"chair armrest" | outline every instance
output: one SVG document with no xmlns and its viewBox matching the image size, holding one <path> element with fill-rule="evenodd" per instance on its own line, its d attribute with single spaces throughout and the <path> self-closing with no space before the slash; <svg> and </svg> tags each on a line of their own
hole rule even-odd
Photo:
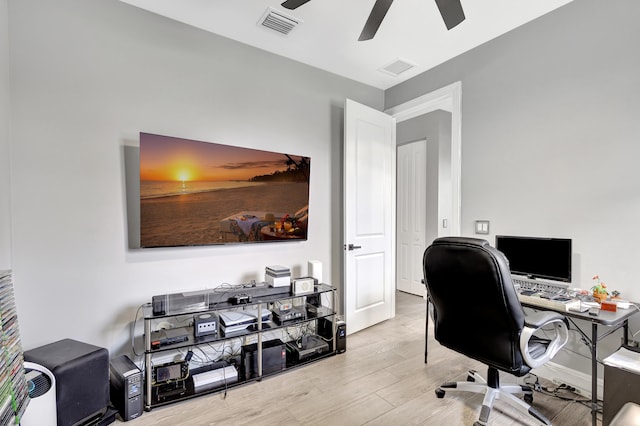
<svg viewBox="0 0 640 426">
<path fill-rule="evenodd" d="M 525 319 L 525 326 L 537 329 L 540 328 L 549 322 L 559 319 L 564 321 L 565 317 L 561 314 L 556 312 L 550 311 L 537 311 L 532 313 L 528 313 Z"/>
<path fill-rule="evenodd" d="M 533 369 L 538 367 L 544 364 L 553 358 L 557 353 L 568 341 L 568 329 L 565 317 L 558 313 L 546 311 L 541 311 L 528 316 L 525 321 L 525 325 L 520 336 L 520 347 L 523 358 L 526 364 Z M 532 337 L 536 331 L 547 325 L 552 325 L 555 332 L 553 337 L 550 342 L 546 345 L 546 350 L 541 354 L 535 356 L 533 355 L 529 344 Z"/>
</svg>

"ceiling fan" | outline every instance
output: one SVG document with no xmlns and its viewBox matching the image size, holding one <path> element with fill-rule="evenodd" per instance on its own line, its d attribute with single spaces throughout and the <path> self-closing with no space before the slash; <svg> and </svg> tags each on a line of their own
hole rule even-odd
<svg viewBox="0 0 640 426">
<path fill-rule="evenodd" d="M 393 1 L 394 0 L 376 0 L 376 1 L 358 40 L 360 41 L 369 40 L 374 37 Z M 466 19 L 461 4 L 460 0 L 435 0 L 441 15 L 448 30 L 453 28 Z M 301 6 L 311 0 L 286 0 L 281 5 L 288 9 L 293 10 Z"/>
</svg>

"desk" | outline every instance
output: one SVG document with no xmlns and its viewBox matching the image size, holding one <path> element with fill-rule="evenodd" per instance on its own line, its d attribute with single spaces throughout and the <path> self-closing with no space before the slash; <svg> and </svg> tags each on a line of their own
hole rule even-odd
<svg viewBox="0 0 640 426">
<path fill-rule="evenodd" d="M 568 312 L 541 307 L 531 304 L 521 302 L 522 306 L 537 310 L 549 310 L 559 312 L 564 315 L 567 319 L 584 338 L 589 345 L 591 354 L 592 398 L 591 406 L 592 416 L 592 425 L 596 426 L 596 416 L 598 411 L 597 386 L 597 343 L 617 330 L 623 328 L 624 332 L 623 337 L 625 345 L 628 343 L 628 318 L 637 313 L 638 309 L 632 308 L 624 310 L 619 308 L 616 312 L 600 311 L 598 316 L 590 316 L 587 311 L 583 313 L 570 311 Z M 427 363 L 429 308 L 430 303 L 427 291 L 427 303 L 425 327 L 425 363 Z M 576 320 L 579 320 L 591 323 L 591 330 L 590 335 L 586 332 L 577 324 Z M 607 331 L 603 333 L 599 333 L 599 327 L 608 327 Z"/>
</svg>

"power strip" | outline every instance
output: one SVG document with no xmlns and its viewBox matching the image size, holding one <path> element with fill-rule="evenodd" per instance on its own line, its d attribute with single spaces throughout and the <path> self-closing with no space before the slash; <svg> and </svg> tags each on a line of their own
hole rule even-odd
<svg viewBox="0 0 640 426">
<path fill-rule="evenodd" d="M 573 392 L 583 397 L 587 398 L 591 398 L 591 392 L 580 388 L 569 385 L 566 383 L 562 381 L 557 379 L 553 379 L 552 381 L 555 385 L 559 386 L 564 385 L 570 387 L 572 392 Z"/>
</svg>

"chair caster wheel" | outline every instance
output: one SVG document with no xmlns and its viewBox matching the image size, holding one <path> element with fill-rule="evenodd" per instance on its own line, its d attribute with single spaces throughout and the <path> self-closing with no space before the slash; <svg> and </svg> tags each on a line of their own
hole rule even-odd
<svg viewBox="0 0 640 426">
<path fill-rule="evenodd" d="M 529 404 L 531 404 L 533 401 L 533 395 L 531 394 L 525 394 L 524 397 L 524 401 Z"/>
<path fill-rule="evenodd" d="M 439 388 L 438 387 L 435 391 L 436 396 L 440 399 L 444 398 L 445 394 L 445 391 L 443 389 Z"/>
<path fill-rule="evenodd" d="M 477 372 L 477 371 L 472 369 L 468 371 L 467 381 L 470 382 L 475 382 L 475 378 L 474 376 Z"/>
<path fill-rule="evenodd" d="M 484 423 L 479 422 L 481 421 L 478 421 L 474 422 L 473 426 L 486 426 L 486 424 Z"/>
</svg>

